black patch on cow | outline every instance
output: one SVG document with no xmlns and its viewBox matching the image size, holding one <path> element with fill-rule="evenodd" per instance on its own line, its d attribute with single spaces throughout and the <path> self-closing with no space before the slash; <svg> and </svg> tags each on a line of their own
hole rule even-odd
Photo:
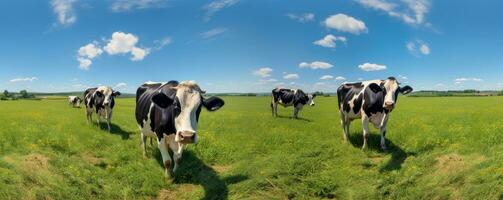
<svg viewBox="0 0 503 200">
<path fill-rule="evenodd" d="M 363 88 L 363 84 L 360 82 L 356 83 L 349 83 L 341 85 L 337 90 L 338 102 L 339 109 L 345 111 L 343 112 L 349 113 L 351 109 L 351 107 L 349 103 L 354 97 L 356 95 L 360 94 L 360 93 Z M 355 113 L 359 113 L 356 110 L 360 110 L 361 106 L 362 101 L 362 97 L 360 96 L 356 99 L 355 103 L 355 108 L 358 104 L 358 106 L 356 107 L 360 107 L 360 108 L 356 109 L 355 110 Z"/>
<path fill-rule="evenodd" d="M 93 108 L 94 104 L 94 95 L 93 95 L 97 88 L 96 87 L 94 88 L 89 88 L 85 90 L 84 95 L 84 101 L 87 108 Z"/>
<path fill-rule="evenodd" d="M 360 93 L 356 99 L 355 98 L 353 110 L 354 113 L 358 113 L 360 110 L 362 106 L 363 100 L 363 95 L 361 94 Z"/>
<path fill-rule="evenodd" d="M 371 115 L 372 117 L 372 113 L 384 112 L 385 111 L 383 107 L 385 92 L 380 86 L 375 83 L 370 83 L 364 92 L 364 100 L 363 109 L 366 115 L 370 117 Z"/>
</svg>

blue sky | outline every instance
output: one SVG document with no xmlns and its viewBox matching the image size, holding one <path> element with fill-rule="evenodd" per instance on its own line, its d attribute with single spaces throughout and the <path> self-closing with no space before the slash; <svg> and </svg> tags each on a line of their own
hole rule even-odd
<svg viewBox="0 0 503 200">
<path fill-rule="evenodd" d="M 81 91 L 88 87 L 106 84 L 124 92 L 134 92 L 139 85 L 147 81 L 196 80 L 207 92 L 267 92 L 276 86 L 333 92 L 342 82 L 384 78 L 394 76 L 418 90 L 477 89 L 503 89 L 503 13 L 499 11 L 503 6 L 503 1 L 459 1 L 407 0 L 294 0 L 290 1 L 270 0 L 217 0 L 193 1 L 171 0 L 32 0 L 28 1 L 0 1 L 1 50 L 0 59 L 0 88 L 16 91 L 23 89 L 42 92 Z"/>
</svg>

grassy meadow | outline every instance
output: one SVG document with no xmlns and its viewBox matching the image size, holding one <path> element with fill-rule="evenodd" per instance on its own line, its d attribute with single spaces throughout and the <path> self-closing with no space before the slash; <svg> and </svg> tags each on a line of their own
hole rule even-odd
<svg viewBox="0 0 503 200">
<path fill-rule="evenodd" d="M 362 129 L 359 120 L 352 123 L 349 143 L 342 142 L 342 131 L 335 97 L 317 97 L 315 107 L 306 107 L 300 114 L 301 120 L 290 119 L 292 108 L 279 108 L 280 118 L 271 118 L 270 97 L 224 97 L 226 104 L 221 110 L 211 113 L 203 111 L 198 128 L 199 144 L 189 146 L 184 152 L 181 165 L 173 180 L 167 180 L 163 176 L 160 154 L 156 144 L 148 146 L 148 158 L 142 158 L 139 133 L 134 117 L 135 102 L 133 98 L 118 99 L 114 110 L 112 132 L 108 133 L 103 122 L 100 127 L 86 122 L 85 110 L 68 107 L 66 100 L 14 101 L 0 101 L 0 199 L 498 199 L 503 198 L 503 97 L 400 98 L 388 124 L 387 142 L 389 150 L 385 152 L 380 151 L 378 130 L 371 128 L 368 151 L 360 150 L 362 143 Z"/>
</svg>

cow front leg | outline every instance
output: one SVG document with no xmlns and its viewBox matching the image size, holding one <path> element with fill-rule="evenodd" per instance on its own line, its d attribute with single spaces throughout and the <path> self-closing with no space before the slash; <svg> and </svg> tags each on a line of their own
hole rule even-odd
<svg viewBox="0 0 503 200">
<path fill-rule="evenodd" d="M 299 108 L 295 107 L 294 108 L 293 113 L 293 117 L 296 119 L 298 119 Z"/>
<path fill-rule="evenodd" d="M 346 118 L 342 112 L 341 114 L 341 124 L 343 131 L 343 136 L 344 142 L 347 142 L 349 137 L 349 129 L 350 121 L 346 119 Z"/>
<path fill-rule="evenodd" d="M 146 141 L 147 137 L 146 136 L 142 131 L 140 135 L 141 142 L 143 153 L 143 157 L 145 158 L 147 157 L 146 152 Z M 151 143 L 152 145 L 152 138 L 150 138 Z"/>
<path fill-rule="evenodd" d="M 107 120 L 108 132 L 111 132 L 111 128 L 110 124 L 111 124 L 112 111 L 107 111 Z"/>
<path fill-rule="evenodd" d="M 363 143 L 362 150 L 366 150 L 367 149 L 367 145 L 369 134 L 369 126 L 368 128 L 369 122 L 369 118 L 367 116 L 363 115 L 362 118 L 363 135 Z"/>
<path fill-rule="evenodd" d="M 96 112 L 97 116 L 97 126 L 100 127 L 100 117 L 101 111 L 98 111 Z"/>
<path fill-rule="evenodd" d="M 159 140 L 158 141 L 158 147 L 161 153 L 162 159 L 163 159 L 164 171 L 165 177 L 169 178 L 170 177 L 171 177 L 170 169 L 171 167 L 171 163 L 172 161 L 168 151 L 168 144 L 166 143 L 166 139 L 170 137 L 169 136 L 163 135 L 163 137 Z"/>
<path fill-rule="evenodd" d="M 385 137 L 387 130 L 387 122 L 389 117 L 389 113 L 387 114 L 385 114 L 380 125 L 380 130 L 381 142 L 380 140 L 381 149 L 384 151 L 386 151 L 387 148 L 386 147 Z"/>
<path fill-rule="evenodd" d="M 384 151 L 388 150 L 387 149 L 385 139 L 386 132 L 387 130 L 386 126 L 384 126 L 380 128 L 381 142 L 380 140 L 381 149 Z"/>
<path fill-rule="evenodd" d="M 173 172 L 174 174 L 177 170 L 180 164 L 182 156 L 183 150 L 183 144 L 176 142 L 173 140 L 174 141 L 170 143 L 170 147 L 173 152 L 174 164 Z"/>
<path fill-rule="evenodd" d="M 271 105 L 272 113 L 273 117 L 277 117 L 278 116 L 277 112 L 278 106 L 278 104 L 274 102 L 272 102 Z"/>
</svg>

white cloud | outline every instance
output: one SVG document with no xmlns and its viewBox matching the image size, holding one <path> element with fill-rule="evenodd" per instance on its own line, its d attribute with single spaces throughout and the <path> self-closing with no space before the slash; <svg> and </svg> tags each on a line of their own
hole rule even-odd
<svg viewBox="0 0 503 200">
<path fill-rule="evenodd" d="M 428 55 L 432 52 L 431 51 L 428 45 L 428 44 L 421 40 L 417 40 L 413 41 L 410 41 L 406 43 L 406 47 L 409 52 L 416 56 L 420 54 L 424 55 Z"/>
<path fill-rule="evenodd" d="M 133 49 L 138 41 L 138 37 L 130 33 L 116 32 L 112 33 L 112 37 L 104 48 L 107 53 L 111 55 L 128 53 Z"/>
<path fill-rule="evenodd" d="M 97 47 L 94 43 L 90 43 L 86 45 L 79 48 L 78 52 L 78 56 L 80 57 L 92 59 L 99 55 L 103 53 L 103 51 L 98 45 Z"/>
<path fill-rule="evenodd" d="M 346 78 L 341 76 L 337 76 L 335 79 L 335 80 L 340 81 L 345 81 L 346 79 Z"/>
<path fill-rule="evenodd" d="M 204 21 L 209 21 L 213 15 L 223 9 L 231 6 L 239 2 L 239 0 L 216 0 L 212 2 L 203 6 L 203 10 L 207 11 L 206 12 L 204 17 Z"/>
<path fill-rule="evenodd" d="M 357 67 L 364 71 L 376 71 L 385 70 L 387 67 L 384 65 L 375 64 L 369 63 L 365 63 L 360 65 Z"/>
<path fill-rule="evenodd" d="M 317 45 L 329 48 L 335 48 L 336 46 L 336 41 L 340 41 L 346 43 L 347 40 L 346 37 L 339 36 L 335 36 L 331 34 L 328 34 L 323 38 L 314 42 L 313 43 Z"/>
<path fill-rule="evenodd" d="M 260 68 L 252 73 L 254 74 L 254 75 L 262 77 L 262 78 L 269 77 L 271 76 L 271 72 L 274 70 L 268 67 L 262 67 L 264 68 Z"/>
<path fill-rule="evenodd" d="M 131 57 L 131 60 L 134 61 L 139 61 L 143 60 L 145 56 L 149 54 L 149 50 L 148 49 L 144 49 L 136 47 L 134 47 L 131 49 L 131 53 L 133 57 Z"/>
<path fill-rule="evenodd" d="M 291 14 L 287 14 L 287 15 L 290 19 L 295 20 L 301 23 L 303 23 L 310 22 L 315 20 L 315 15 L 312 13 L 304 13 L 299 15 Z"/>
<path fill-rule="evenodd" d="M 115 0 L 112 4 L 111 9 L 116 12 L 123 12 L 127 11 L 144 9 L 153 8 L 161 8 L 167 6 L 167 4 L 168 0 Z"/>
<path fill-rule="evenodd" d="M 77 18 L 73 8 L 73 4 L 77 1 L 75 0 L 52 0 L 51 3 L 54 12 L 57 16 L 57 20 L 60 25 L 67 26 L 71 25 L 71 24 L 75 23 Z"/>
<path fill-rule="evenodd" d="M 320 76 L 320 80 L 326 80 L 333 79 L 333 76 L 329 75 L 325 75 L 321 77 Z"/>
<path fill-rule="evenodd" d="M 225 28 L 214 28 L 216 29 L 212 29 L 208 31 L 204 32 L 200 34 L 202 38 L 206 38 L 205 39 L 214 37 L 222 34 L 226 32 L 228 30 Z"/>
<path fill-rule="evenodd" d="M 402 75 L 398 75 L 399 79 L 406 80 L 409 78 L 407 77 Z"/>
<path fill-rule="evenodd" d="M 137 46 L 138 41 L 139 41 L 138 37 L 130 33 L 114 32 L 111 39 L 108 42 L 105 47 L 101 48 L 97 42 L 90 43 L 86 45 L 79 48 L 77 56 L 77 60 L 79 61 L 79 68 L 83 70 L 89 70 L 93 59 L 105 52 L 111 55 L 131 53 L 132 57 L 131 56 L 130 60 L 135 61 L 139 61 L 144 59 L 150 52 L 150 48 L 141 48 Z M 168 42 L 165 38 L 161 43 L 161 45 L 165 45 L 169 44 L 170 40 Z"/>
<path fill-rule="evenodd" d="M 36 77 L 22 77 L 20 78 L 15 78 L 10 80 L 9 82 L 13 83 L 22 82 L 32 82 L 36 80 L 38 80 L 38 78 Z"/>
<path fill-rule="evenodd" d="M 149 49 L 145 48 L 140 48 L 136 46 L 137 42 L 139 41 L 138 37 L 130 33 L 116 32 L 112 33 L 112 37 L 104 48 L 104 49 L 107 53 L 111 55 L 131 53 L 132 55 L 131 59 L 132 61 L 136 61 L 143 60 L 144 57 L 149 54 Z"/>
<path fill-rule="evenodd" d="M 364 22 L 360 20 L 354 18 L 341 13 L 339 14 L 333 15 L 329 17 L 324 21 L 324 25 L 328 28 L 336 29 L 336 30 L 344 32 L 348 32 L 354 34 L 366 33 L 368 30 Z"/>
<path fill-rule="evenodd" d="M 315 61 L 310 63 L 304 62 L 300 63 L 299 66 L 300 68 L 304 68 L 319 69 L 328 69 L 333 67 L 333 65 L 329 63 L 319 61 Z"/>
<path fill-rule="evenodd" d="M 79 63 L 79 68 L 83 70 L 89 70 L 91 63 L 92 65 L 92 60 L 86 58 L 82 58 L 81 57 L 77 58 L 77 59 Z"/>
<path fill-rule="evenodd" d="M 355 0 L 365 7 L 386 12 L 389 16 L 397 18 L 405 22 L 405 23 L 414 25 L 427 24 L 425 19 L 425 15 L 429 12 L 430 8 L 430 0 L 401 0 L 402 4 L 391 3 L 386 0 Z"/>
<path fill-rule="evenodd" d="M 298 79 L 299 77 L 299 75 L 297 74 L 287 74 L 283 76 L 283 78 L 288 80 L 291 79 Z"/>
</svg>

